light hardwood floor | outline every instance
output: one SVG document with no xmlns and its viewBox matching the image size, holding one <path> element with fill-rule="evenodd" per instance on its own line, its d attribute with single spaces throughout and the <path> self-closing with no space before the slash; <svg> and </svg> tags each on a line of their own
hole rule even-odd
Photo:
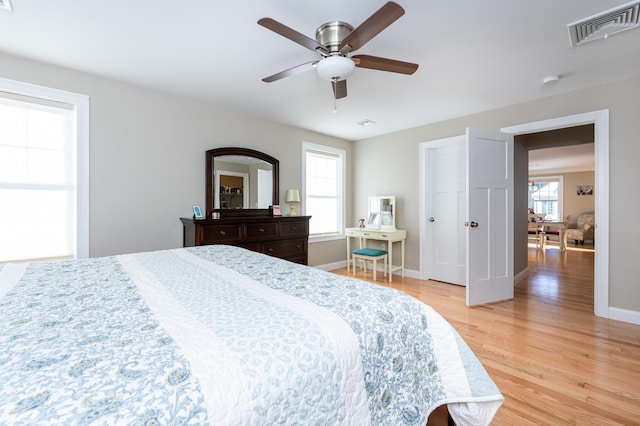
<svg viewBox="0 0 640 426">
<path fill-rule="evenodd" d="M 389 286 L 405 292 L 434 307 L 453 325 L 473 350 L 506 398 L 492 425 L 640 425 L 640 326 L 596 317 L 593 313 L 593 278 L 594 252 L 571 249 L 564 253 L 552 248 L 543 251 L 529 247 L 529 276 L 516 285 L 514 300 L 471 308 L 465 307 L 465 288 L 434 281 L 423 281 L 394 275 L 393 284 L 383 281 L 382 274 L 378 274 L 377 284 Z M 446 424 L 441 409 L 428 424 Z M 347 275 L 345 268 L 332 272 Z M 362 272 L 358 270 L 358 278 L 364 279 Z M 373 282 L 370 271 L 367 280 Z"/>
</svg>

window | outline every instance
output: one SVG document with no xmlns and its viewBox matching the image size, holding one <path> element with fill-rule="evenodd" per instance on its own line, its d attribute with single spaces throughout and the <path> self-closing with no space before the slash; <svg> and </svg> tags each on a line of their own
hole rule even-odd
<svg viewBox="0 0 640 426">
<path fill-rule="evenodd" d="M 73 258 L 88 257 L 88 99 L 84 96 L 7 80 L 0 78 L 0 206 L 0 262 L 56 258 Z"/>
<path fill-rule="evenodd" d="M 310 241 L 316 241 L 340 238 L 344 235 L 345 210 L 344 190 L 345 186 L 345 151 L 333 148 L 307 143 L 303 143 L 303 184 L 304 214 L 312 216 L 310 223 Z"/>
<path fill-rule="evenodd" d="M 537 214 L 544 214 L 547 220 L 558 221 L 562 221 L 562 177 L 548 176 L 542 177 L 530 178 L 529 189 L 529 201 L 528 206 Z"/>
</svg>

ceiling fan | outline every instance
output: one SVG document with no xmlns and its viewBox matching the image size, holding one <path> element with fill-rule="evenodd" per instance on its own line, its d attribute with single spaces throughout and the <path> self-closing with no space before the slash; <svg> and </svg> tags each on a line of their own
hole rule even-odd
<svg viewBox="0 0 640 426">
<path fill-rule="evenodd" d="M 335 100 L 347 97 L 347 89 L 346 80 L 353 72 L 356 67 L 411 75 L 419 68 L 417 64 L 367 55 L 351 55 L 351 53 L 359 49 L 379 33 L 401 17 L 405 12 L 401 6 L 394 2 L 388 2 L 355 29 L 350 24 L 340 21 L 330 21 L 320 26 L 316 31 L 316 40 L 312 39 L 281 23 L 271 18 L 263 18 L 258 20 L 258 24 L 287 38 L 309 49 L 319 53 L 320 58 L 293 67 L 262 79 L 265 82 L 271 82 L 315 68 L 320 77 L 331 82 Z"/>
</svg>

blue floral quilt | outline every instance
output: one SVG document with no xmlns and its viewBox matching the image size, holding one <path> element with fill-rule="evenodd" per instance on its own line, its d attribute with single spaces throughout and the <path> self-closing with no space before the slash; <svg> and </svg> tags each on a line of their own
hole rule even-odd
<svg viewBox="0 0 640 426">
<path fill-rule="evenodd" d="M 81 260 L 11 265 L 0 265 L 0 424 L 219 424 L 248 425 L 282 424 L 423 425 L 434 408 L 446 403 L 457 424 L 488 424 L 504 399 L 476 357 L 452 327 L 430 307 L 401 292 L 230 246 L 206 246 Z"/>
</svg>

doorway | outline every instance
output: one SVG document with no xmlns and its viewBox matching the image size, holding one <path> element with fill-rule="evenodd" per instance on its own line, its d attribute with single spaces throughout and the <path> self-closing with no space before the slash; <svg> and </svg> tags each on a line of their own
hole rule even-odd
<svg viewBox="0 0 640 426">
<path fill-rule="evenodd" d="M 502 131 L 518 135 L 559 129 L 590 124 L 594 125 L 595 171 L 595 185 L 597 189 L 595 193 L 595 214 L 597 221 L 595 228 L 595 241 L 598 241 L 598 249 L 595 254 L 594 281 L 594 312 L 597 316 L 609 318 L 609 251 L 607 234 L 609 234 L 609 202 L 608 198 L 609 182 L 609 110 L 602 110 L 593 112 L 558 118 L 503 128 Z M 524 231 L 519 233 L 525 235 Z"/>
</svg>

